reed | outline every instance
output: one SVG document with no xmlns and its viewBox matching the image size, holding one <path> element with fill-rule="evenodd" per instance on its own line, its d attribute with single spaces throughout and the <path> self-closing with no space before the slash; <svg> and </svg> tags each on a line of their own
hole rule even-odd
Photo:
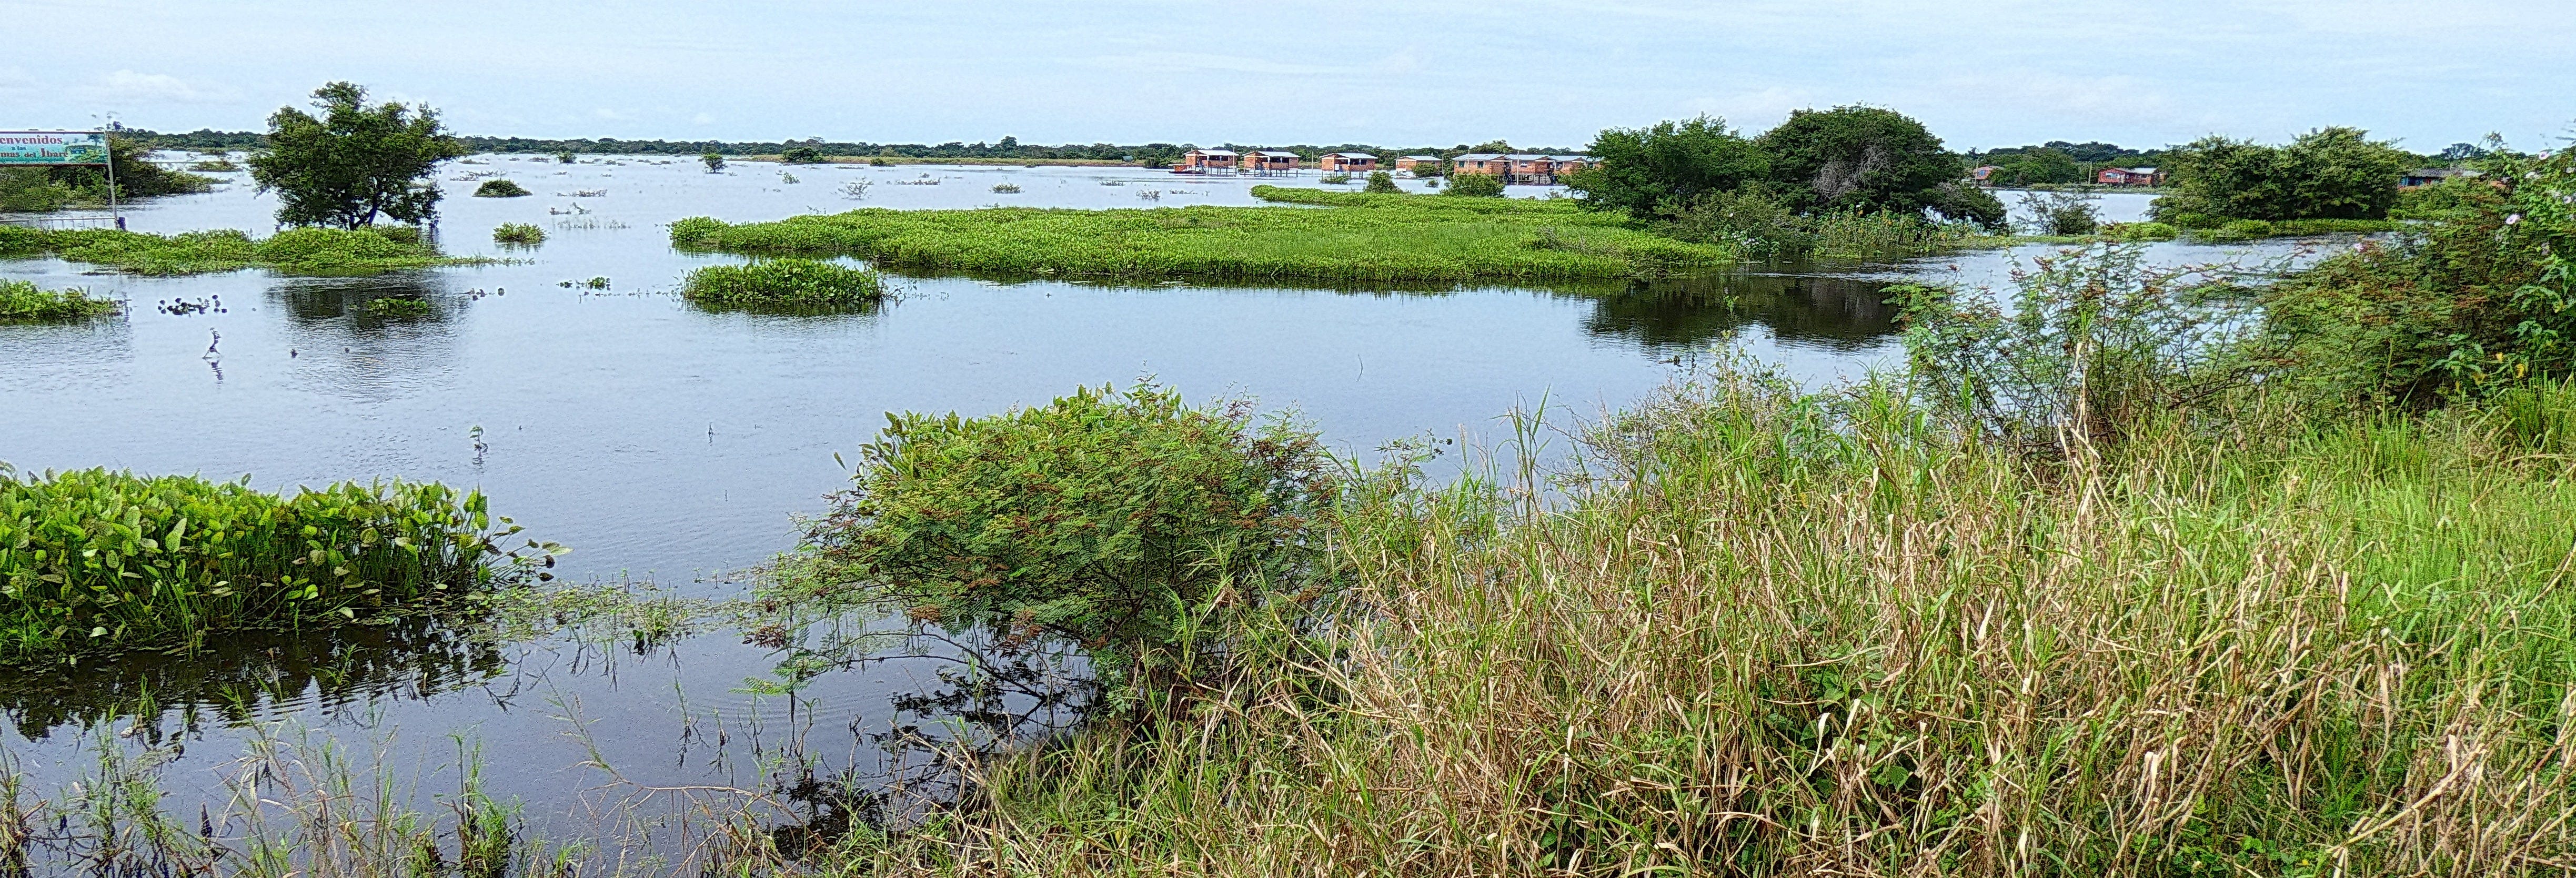
<svg viewBox="0 0 2576 878">
<path fill-rule="evenodd" d="M 122 303 L 117 300 L 93 297 L 81 288 L 53 290 L 40 289 L 34 282 L 22 280 L 0 280 L 0 323 L 65 322 L 86 320 L 115 315 L 123 309 Z"/>
<path fill-rule="evenodd" d="M 1720 246 L 1679 242 L 1626 227 L 1620 217 L 1581 211 L 1571 202 L 1337 193 L 1255 187 L 1262 198 L 1334 207 L 1328 210 L 1257 207 L 1189 207 L 1165 209 L 1063 210 L 1008 208 L 914 211 L 870 209 L 762 223 L 728 224 L 704 217 L 682 220 L 671 229 L 674 246 L 761 255 L 860 256 L 889 269 L 1012 277 L 1070 277 L 1134 281 L 1189 278 L 1240 281 L 1354 282 L 1359 281 L 1536 281 L 1669 275 L 1711 269 L 1731 263 L 1733 253 Z"/>
<path fill-rule="evenodd" d="M 94 469 L 42 474 L 0 473 L 0 661 L 19 662 L 118 649 L 187 647 L 213 632 L 251 628 L 289 629 L 341 623 L 462 596 L 550 561 L 560 547 L 530 541 L 525 548 L 505 549 L 500 542 L 521 530 L 502 517 L 496 528 L 482 495 L 432 483 L 385 481 L 300 490 L 292 497 L 252 490 L 247 484 L 178 476 L 151 477 Z"/>
</svg>

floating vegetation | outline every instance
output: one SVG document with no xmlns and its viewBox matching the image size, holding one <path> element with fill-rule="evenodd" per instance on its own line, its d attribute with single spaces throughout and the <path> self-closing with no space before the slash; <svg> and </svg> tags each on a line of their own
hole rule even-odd
<svg viewBox="0 0 2576 878">
<path fill-rule="evenodd" d="M 691 272 L 683 283 L 682 296 L 690 302 L 710 307 L 811 309 L 862 307 L 883 299 L 883 284 L 875 272 L 811 259 L 781 258 L 756 261 L 748 264 L 707 266 Z"/>
<path fill-rule="evenodd" d="M 40 322 L 69 322 L 112 316 L 120 312 L 123 306 L 119 300 L 92 297 L 83 289 L 43 290 L 30 280 L 0 280 L 0 324 Z"/>
<path fill-rule="evenodd" d="M 183 275 L 261 267 L 293 274 L 341 274 L 456 265 L 489 264 L 497 260 L 478 257 L 447 257 L 417 240 L 417 230 L 406 227 L 379 229 L 294 228 L 264 239 L 253 239 L 239 230 L 217 230 L 161 235 L 110 229 L 41 229 L 0 225 L 0 257 L 27 257 L 51 254 L 68 261 L 99 265 L 130 273 L 150 275 Z"/>
<path fill-rule="evenodd" d="M 189 165 L 188 170 L 198 172 L 236 172 L 241 170 L 240 166 L 224 155 L 194 161 Z"/>
<path fill-rule="evenodd" d="M 522 197 L 532 195 L 531 191 L 516 183 L 505 178 L 488 179 L 476 188 L 472 197 L 497 198 Z"/>
<path fill-rule="evenodd" d="M 941 181 L 938 177 L 926 173 L 912 180 L 893 181 L 898 185 L 939 185 Z"/>
<path fill-rule="evenodd" d="M 992 186 L 991 191 L 995 193 L 1010 194 L 1017 194 L 1022 192 L 1022 187 L 1013 183 L 1000 183 Z"/>
<path fill-rule="evenodd" d="M 340 624 L 464 595 L 551 561 L 561 548 L 532 541 L 522 549 L 503 550 L 499 541 L 521 531 L 505 517 L 494 530 L 484 496 L 439 485 L 395 480 L 302 489 L 293 497 L 253 490 L 242 482 L 213 482 L 190 476 L 152 477 L 95 469 L 27 476 L 0 469 L 0 589 L 0 661 L 17 662 L 136 647 L 172 648 L 195 645 L 211 632 L 247 628 L 290 629 Z"/>
<path fill-rule="evenodd" d="M 533 246 L 541 244 L 546 240 L 546 234 L 543 229 L 535 225 L 526 223 L 504 223 L 495 228 L 492 238 L 497 243 L 526 246 Z"/>
<path fill-rule="evenodd" d="M 858 256 L 898 271 L 954 271 L 1002 277 L 1056 276 L 1143 279 L 1217 278 L 1230 280 L 1391 281 L 1561 280 L 1668 276 L 1718 268 L 1733 263 L 1735 252 L 1724 246 L 1678 241 L 1629 227 L 1623 216 L 1583 210 L 1573 201 L 1392 195 L 1255 187 L 1260 197 L 1324 204 L 1331 210 L 1196 206 L 1166 209 L 1080 210 L 1008 208 L 903 211 L 869 208 L 839 214 L 735 225 L 701 217 L 674 223 L 674 246 L 759 255 Z"/>
<path fill-rule="evenodd" d="M 845 182 L 840 189 L 841 193 L 846 197 L 852 199 L 863 199 L 871 185 L 871 181 L 864 179 L 854 179 Z"/>
<path fill-rule="evenodd" d="M 1327 173 L 1318 178 L 1321 183 L 1329 185 L 1340 185 L 1349 183 L 1352 179 L 1352 175 L 1345 173 Z"/>
<path fill-rule="evenodd" d="M 1153 201 L 1159 201 L 1165 193 L 1157 189 L 1144 189 L 1136 192 L 1135 194 L 1140 200 Z"/>
<path fill-rule="evenodd" d="M 558 283 L 560 287 L 572 289 L 605 290 L 610 288 L 612 282 L 606 277 L 593 277 L 583 281 L 566 280 Z"/>
<path fill-rule="evenodd" d="M 429 316 L 432 312 L 432 306 L 424 299 L 400 296 L 388 296 L 369 300 L 364 307 L 366 313 L 375 317 L 391 319 L 409 319 Z"/>
<path fill-rule="evenodd" d="M 557 197 L 604 197 L 608 195 L 608 190 L 602 189 L 595 190 L 578 190 L 567 193 L 556 193 Z"/>
<path fill-rule="evenodd" d="M 628 224 L 622 221 L 613 219 L 603 219 L 593 216 L 577 216 L 577 218 L 559 220 L 554 223 L 557 230 L 598 230 L 602 229 L 615 230 L 630 228 Z M 586 210 L 581 214 L 588 214 Z"/>
<path fill-rule="evenodd" d="M 189 300 L 162 300 L 156 306 L 157 311 L 174 316 L 187 316 L 191 314 L 218 313 L 227 313 L 220 300 L 220 295 Z"/>
</svg>

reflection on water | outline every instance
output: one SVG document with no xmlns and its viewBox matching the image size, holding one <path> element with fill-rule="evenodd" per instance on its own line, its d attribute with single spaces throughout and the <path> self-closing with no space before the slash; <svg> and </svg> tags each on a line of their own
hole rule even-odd
<svg viewBox="0 0 2576 878">
<path fill-rule="evenodd" d="M 1894 311 L 1883 298 L 1887 282 L 1832 276 L 1758 273 L 1738 273 L 1690 278 L 1640 282 L 1618 292 L 1595 297 L 1592 313 L 1583 325 L 1593 335 L 1625 339 L 1651 350 L 1699 349 L 1749 324 L 1765 326 L 1776 340 L 1856 353 L 1873 349 L 1895 330 Z"/>
</svg>

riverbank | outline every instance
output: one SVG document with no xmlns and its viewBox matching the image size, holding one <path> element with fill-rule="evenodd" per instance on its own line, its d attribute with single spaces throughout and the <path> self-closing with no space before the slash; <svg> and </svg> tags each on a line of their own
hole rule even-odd
<svg viewBox="0 0 2576 878">
<path fill-rule="evenodd" d="M 1182 279 L 1271 282 L 1411 282 L 1544 281 L 1668 276 L 1725 267 L 1736 255 L 1725 247 L 1681 242 L 1629 228 L 1621 217 L 1582 210 L 1569 200 L 1333 195 L 1351 202 L 1323 209 L 1284 207 L 1197 207 L 1084 211 L 1006 208 L 918 211 L 871 209 L 761 223 L 729 224 L 706 218 L 685 219 L 671 226 L 674 246 L 755 255 L 857 256 L 898 272 L 967 272 L 987 276 L 1149 281 Z"/>
</svg>

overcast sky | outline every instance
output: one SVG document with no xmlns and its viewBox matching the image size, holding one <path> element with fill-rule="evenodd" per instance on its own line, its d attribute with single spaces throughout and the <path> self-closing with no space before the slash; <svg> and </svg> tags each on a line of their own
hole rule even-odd
<svg viewBox="0 0 2576 878">
<path fill-rule="evenodd" d="M 868 141 L 1179 142 L 1449 144 L 1504 138 L 1526 146 L 1579 146 L 1599 129 L 1709 113 L 1756 132 L 1798 108 L 1866 102 L 1916 115 L 1958 150 L 2069 138 L 2151 147 L 2214 133 L 2276 141 L 2320 125 L 2357 125 L 2423 152 L 2496 130 L 2527 149 L 2555 143 L 2576 119 L 2576 5 L 2564 0 L 2131 0 L 2121 2 L 1506 0 L 1415 3 L 913 0 L 909 2 L 506 2 L 0 0 L 12 37 L 0 61 L 0 128 L 92 128 L 94 113 L 153 130 L 249 129 L 327 80 L 352 79 L 381 97 L 429 103 L 461 133 L 542 137 Z"/>
</svg>

